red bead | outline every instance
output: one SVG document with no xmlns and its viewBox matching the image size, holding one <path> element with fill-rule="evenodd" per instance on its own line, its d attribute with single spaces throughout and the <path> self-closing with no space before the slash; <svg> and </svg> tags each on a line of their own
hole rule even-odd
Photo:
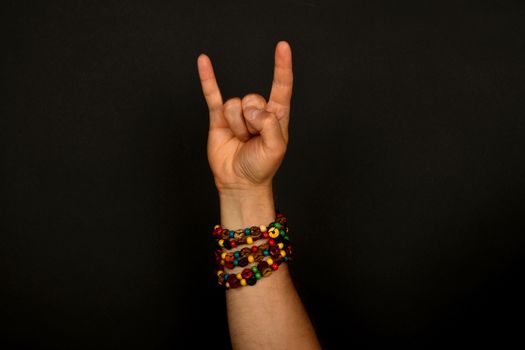
<svg viewBox="0 0 525 350">
<path fill-rule="evenodd" d="M 237 275 L 233 274 L 229 276 L 227 281 L 229 282 L 231 288 L 236 288 L 240 286 L 240 280 L 235 276 Z"/>
<path fill-rule="evenodd" d="M 230 240 L 230 244 L 231 248 L 235 248 L 237 245 L 235 241 L 236 240 Z"/>
<path fill-rule="evenodd" d="M 273 270 L 277 270 L 279 267 L 280 266 L 276 263 L 273 263 L 271 266 L 271 267 Z"/>
<path fill-rule="evenodd" d="M 273 246 L 269 248 L 269 252 L 270 256 L 274 257 L 274 258 L 280 255 L 280 249 L 277 247 L 275 246 Z"/>
<path fill-rule="evenodd" d="M 225 267 L 229 269 L 232 269 L 236 266 L 232 263 L 234 262 L 226 262 L 225 265 Z"/>
<path fill-rule="evenodd" d="M 268 238 L 269 236 L 268 232 L 266 230 L 264 233 L 263 231 L 263 236 L 264 238 Z"/>
<path fill-rule="evenodd" d="M 263 260 L 264 261 L 260 261 L 257 266 L 258 270 L 262 272 L 265 269 L 269 266 L 267 262 Z"/>
<path fill-rule="evenodd" d="M 258 246 L 254 245 L 255 246 L 252 246 L 251 250 L 254 254 L 255 253 L 258 251 Z"/>
<path fill-rule="evenodd" d="M 275 246 L 276 244 L 275 240 L 272 238 L 268 240 L 269 245 L 271 246 Z"/>
<path fill-rule="evenodd" d="M 253 277 L 253 271 L 251 269 L 247 268 L 245 268 L 241 273 L 241 274 L 244 279 L 249 279 L 252 275 Z"/>
</svg>

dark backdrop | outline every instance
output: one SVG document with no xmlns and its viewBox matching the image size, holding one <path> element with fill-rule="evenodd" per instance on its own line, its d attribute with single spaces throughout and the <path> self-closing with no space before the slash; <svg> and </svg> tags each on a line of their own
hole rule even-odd
<svg viewBox="0 0 525 350">
<path fill-rule="evenodd" d="M 224 100 L 254 91 L 268 97 L 273 71 L 273 51 L 278 40 L 287 40 L 292 46 L 295 78 L 288 152 L 275 180 L 275 200 L 289 219 L 297 260 L 290 266 L 297 287 L 326 349 L 408 346 L 479 345 L 522 340 L 524 310 L 522 279 L 524 245 L 525 151 L 525 4 L 521 1 L 437 1 L 433 2 L 284 0 L 264 1 L 231 1 L 13 2 L 3 4 L 2 104 L 2 214 L 0 243 L 2 348 L 67 349 L 141 345 L 147 348 L 193 348 L 213 342 L 219 348 L 229 348 L 223 290 L 217 289 L 211 272 L 211 229 L 219 220 L 218 199 L 206 156 L 208 116 L 196 69 L 197 55 L 204 51 L 212 58 Z"/>
</svg>

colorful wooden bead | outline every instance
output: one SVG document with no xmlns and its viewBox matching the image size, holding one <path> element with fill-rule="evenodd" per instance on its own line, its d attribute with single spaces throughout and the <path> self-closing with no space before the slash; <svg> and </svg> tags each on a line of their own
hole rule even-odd
<svg viewBox="0 0 525 350">
<path fill-rule="evenodd" d="M 245 268 L 241 273 L 241 274 L 244 279 L 248 279 L 253 275 L 253 271 L 249 268 Z"/>
<path fill-rule="evenodd" d="M 229 284 L 231 288 L 235 288 L 239 286 L 240 286 L 240 281 L 241 280 L 237 279 L 236 275 L 230 275 L 227 281 L 228 281 Z"/>
<path fill-rule="evenodd" d="M 274 246 L 275 247 L 270 247 L 269 250 L 269 255 L 270 255 L 274 258 L 278 256 L 279 256 L 280 252 L 280 249 L 278 247 Z"/>
<path fill-rule="evenodd" d="M 247 237 L 246 242 L 248 244 L 253 244 L 253 238 L 249 237 Z"/>
<path fill-rule="evenodd" d="M 241 257 L 243 258 L 239 259 L 238 265 L 242 267 L 245 267 L 249 262 L 247 257 Z"/>
<path fill-rule="evenodd" d="M 253 275 L 248 279 L 246 280 L 248 285 L 252 286 L 256 284 L 257 280 L 256 276 L 254 275 Z"/>
<path fill-rule="evenodd" d="M 274 238 L 278 237 L 280 233 L 279 229 L 274 227 L 273 227 L 268 230 L 269 237 Z"/>
<path fill-rule="evenodd" d="M 262 276 L 266 277 L 270 275 L 272 273 L 272 269 L 269 265 L 267 261 L 260 261 L 258 265 L 258 270 L 261 272 Z"/>
</svg>

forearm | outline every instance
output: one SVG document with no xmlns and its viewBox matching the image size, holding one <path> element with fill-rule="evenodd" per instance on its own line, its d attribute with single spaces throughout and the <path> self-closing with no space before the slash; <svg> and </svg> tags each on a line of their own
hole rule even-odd
<svg viewBox="0 0 525 350">
<path fill-rule="evenodd" d="M 231 342 L 234 349 L 321 349 L 308 315 L 294 286 L 286 263 L 282 263 L 278 270 L 258 281 L 256 285 L 226 290 L 226 301 Z M 219 193 L 221 214 L 221 222 L 223 226 L 234 230 L 255 225 L 266 225 L 275 220 L 275 209 L 272 188 L 265 188 L 260 190 L 231 194 Z"/>
</svg>

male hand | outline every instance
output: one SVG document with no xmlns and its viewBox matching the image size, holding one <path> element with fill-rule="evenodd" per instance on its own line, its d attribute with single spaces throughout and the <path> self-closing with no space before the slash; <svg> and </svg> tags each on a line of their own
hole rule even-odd
<svg viewBox="0 0 525 350">
<path fill-rule="evenodd" d="M 291 48 L 286 41 L 281 41 L 276 44 L 274 74 L 270 96 L 268 102 L 261 95 L 254 93 L 248 94 L 241 99 L 237 97 L 232 98 L 224 103 L 215 76 L 210 58 L 204 54 L 199 55 L 197 62 L 199 75 L 203 91 L 209 111 L 209 127 L 207 151 L 209 163 L 213 174 L 218 191 L 222 194 L 240 194 L 261 189 L 271 188 L 272 179 L 279 167 L 285 155 L 288 143 L 288 129 L 293 80 Z"/>
</svg>

